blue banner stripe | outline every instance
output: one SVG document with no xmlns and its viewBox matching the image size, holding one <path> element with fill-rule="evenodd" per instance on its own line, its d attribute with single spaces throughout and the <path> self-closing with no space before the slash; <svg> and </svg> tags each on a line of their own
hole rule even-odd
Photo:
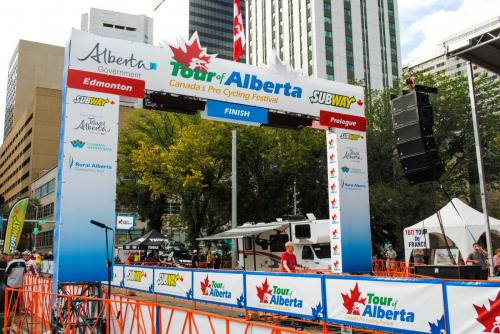
<svg viewBox="0 0 500 334">
<path fill-rule="evenodd" d="M 230 103 L 220 101 L 212 100 L 207 100 L 206 108 L 207 110 L 207 116 L 222 119 L 234 120 L 255 123 L 264 124 L 268 124 L 268 109 L 246 105 Z"/>
</svg>

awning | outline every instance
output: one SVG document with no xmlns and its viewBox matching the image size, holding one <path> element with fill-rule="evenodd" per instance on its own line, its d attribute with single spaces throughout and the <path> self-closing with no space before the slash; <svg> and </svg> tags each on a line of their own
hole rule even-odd
<svg viewBox="0 0 500 334">
<path fill-rule="evenodd" d="M 290 223 L 272 223 L 274 224 L 253 225 L 251 226 L 239 227 L 225 231 L 220 233 L 205 237 L 199 238 L 196 240 L 203 241 L 213 240 L 230 239 L 237 239 L 249 236 L 254 236 L 268 231 L 277 230 L 282 231 L 283 227 L 288 225 Z"/>
<path fill-rule="evenodd" d="M 456 56 L 480 66 L 490 71 L 500 75 L 500 57 L 498 56 L 500 53 L 500 28 L 497 24 L 487 31 L 481 33 L 465 41 L 460 41 L 447 46 L 448 55 L 452 56 Z"/>
</svg>

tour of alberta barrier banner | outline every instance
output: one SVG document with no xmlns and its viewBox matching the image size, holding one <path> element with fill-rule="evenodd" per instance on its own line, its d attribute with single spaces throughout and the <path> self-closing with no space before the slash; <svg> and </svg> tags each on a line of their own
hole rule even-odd
<svg viewBox="0 0 500 334">
<path fill-rule="evenodd" d="M 500 333 L 500 282 L 471 282 L 445 281 L 444 286 L 445 301 L 447 312 L 447 325 L 448 333 Z"/>
<path fill-rule="evenodd" d="M 325 276 L 325 286 L 324 293 L 326 300 L 326 313 L 328 321 L 343 324 L 402 333 L 444 333 L 444 307 L 442 285 L 441 280 L 423 279 L 386 279 L 369 277 Z"/>
<path fill-rule="evenodd" d="M 324 319 L 324 302 L 322 298 L 322 275 L 311 275 L 259 272 L 250 272 L 245 274 L 245 281 L 247 304 L 248 309 L 253 310 L 294 316 L 316 320 L 320 320 Z"/>
<path fill-rule="evenodd" d="M 242 308 L 245 306 L 244 285 L 244 273 L 237 271 L 203 270 L 193 270 L 193 299 L 197 301 L 220 304 L 230 306 L 234 306 Z"/>
<path fill-rule="evenodd" d="M 154 292 L 160 294 L 178 298 L 189 299 L 193 299 L 193 291 L 192 286 L 193 282 L 192 277 L 192 270 L 176 268 L 162 268 L 158 269 L 155 269 L 154 276 L 155 277 L 154 284 Z"/>
<path fill-rule="evenodd" d="M 113 286 L 198 301 L 242 308 L 252 310 L 353 326 L 400 333 L 460 333 L 500 333 L 500 281 L 482 282 L 445 281 L 434 279 L 381 278 L 366 276 L 334 276 L 311 274 L 300 274 L 207 270 L 193 270 L 189 269 L 114 265 Z"/>
</svg>

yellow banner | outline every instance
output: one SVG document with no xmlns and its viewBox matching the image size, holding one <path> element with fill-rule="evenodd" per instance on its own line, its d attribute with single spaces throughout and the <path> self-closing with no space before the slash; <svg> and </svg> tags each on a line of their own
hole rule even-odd
<svg viewBox="0 0 500 334">
<path fill-rule="evenodd" d="M 10 212 L 9 216 L 4 245 L 4 253 L 9 254 L 17 248 L 21 236 L 24 223 L 29 200 L 29 198 L 25 198 L 18 201 L 12 208 Z"/>
</svg>

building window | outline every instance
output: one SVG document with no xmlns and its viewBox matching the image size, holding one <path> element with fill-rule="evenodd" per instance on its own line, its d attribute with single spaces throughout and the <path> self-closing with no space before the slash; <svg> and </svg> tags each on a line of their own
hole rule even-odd
<svg viewBox="0 0 500 334">
<path fill-rule="evenodd" d="M 325 31 L 325 37 L 330 38 L 332 38 L 332 32 L 330 31 Z"/>
<path fill-rule="evenodd" d="M 52 201 L 52 203 L 45 205 L 38 209 L 37 215 L 37 219 L 43 219 L 54 215 L 54 204 Z"/>
<path fill-rule="evenodd" d="M 38 199 L 43 197 L 55 191 L 55 179 L 53 179 L 34 190 L 34 198 L 36 198 Z"/>
</svg>

